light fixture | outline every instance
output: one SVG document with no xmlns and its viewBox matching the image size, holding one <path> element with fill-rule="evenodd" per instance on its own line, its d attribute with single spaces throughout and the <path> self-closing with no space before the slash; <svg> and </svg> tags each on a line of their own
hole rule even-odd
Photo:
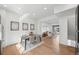
<svg viewBox="0 0 79 59">
<path fill-rule="evenodd" d="M 2 5 L 5 7 L 7 7 L 7 5 Z"/>
<path fill-rule="evenodd" d="M 21 10 L 21 8 L 17 8 L 20 10 Z"/>
<path fill-rule="evenodd" d="M 46 6 L 44 9 L 45 10 L 47 10 Z"/>
</svg>

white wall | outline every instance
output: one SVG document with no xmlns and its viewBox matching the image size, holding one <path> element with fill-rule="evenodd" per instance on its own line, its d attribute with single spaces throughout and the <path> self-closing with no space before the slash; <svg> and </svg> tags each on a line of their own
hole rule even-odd
<svg viewBox="0 0 79 59">
<path fill-rule="evenodd" d="M 1 35 L 2 37 L 1 30 L 1 23 L 0 26 L 0 40 L 2 40 Z"/>
<path fill-rule="evenodd" d="M 19 19 L 19 15 L 10 11 L 2 9 L 0 9 L 1 19 L 2 20 L 2 24 L 4 27 L 4 36 L 3 41 L 4 39 L 3 43 L 3 47 L 7 46 L 8 45 L 16 43 L 20 41 L 22 34 L 26 34 L 24 33 L 28 34 L 26 33 L 30 31 L 31 30 L 25 31 L 23 31 L 22 28 L 22 22 L 30 24 L 35 24 L 36 27 L 35 21 L 34 23 L 34 20 L 25 18 L 20 22 Z M 15 21 L 19 22 L 19 31 L 11 31 L 10 28 L 10 23 L 11 21 Z M 34 32 L 35 32 L 35 31 L 34 30 Z"/>
<path fill-rule="evenodd" d="M 38 21 L 37 26 L 37 34 L 42 34 L 42 30 L 44 26 L 48 26 L 48 24 L 43 22 Z"/>
<path fill-rule="evenodd" d="M 37 30 L 38 34 L 42 34 L 42 30 L 44 26 L 48 27 L 48 30 L 45 31 L 48 31 L 53 32 L 52 27 L 53 23 L 41 22 L 40 21 L 37 25 Z M 56 25 L 58 25 L 57 23 Z"/>
<path fill-rule="evenodd" d="M 60 33 L 59 42 L 62 44 L 67 45 L 67 39 L 68 41 L 67 36 L 67 32 L 68 34 L 67 29 L 67 18 L 60 18 L 59 24 L 60 28 Z"/>
<path fill-rule="evenodd" d="M 4 36 L 3 40 L 5 40 L 1 43 L 4 43 L 2 45 L 3 47 L 8 45 L 11 44 L 16 43 L 19 38 L 20 34 L 19 36 L 20 32 L 19 31 L 11 32 L 10 29 L 10 21 L 17 21 L 19 20 L 14 17 L 18 15 L 16 14 L 15 14 L 6 10 L 2 9 L 0 9 L 1 18 L 2 22 L 2 24 L 4 27 Z"/>
<path fill-rule="evenodd" d="M 0 8 L 0 12 L 1 18 L 1 23 L 6 26 L 6 21 L 5 18 L 6 20 L 5 14 L 5 10 L 4 10 Z M 5 42 L 7 41 L 5 40 L 4 39 L 6 39 L 6 37 L 4 37 L 3 40 L 5 41 L 3 43 L 2 45 L 6 45 L 4 43 Z M 6 35 L 4 30 L 4 36 Z M 5 21 L 4 22 L 4 20 L 5 20 Z M 5 28 L 4 27 L 4 29 L 5 29 Z"/>
<path fill-rule="evenodd" d="M 38 20 L 37 23 L 37 32 L 39 32 L 39 34 L 42 34 L 42 27 L 44 26 L 48 26 L 49 27 L 49 31 L 52 32 L 52 25 L 58 25 L 59 24 L 59 20 L 58 20 L 56 15 L 51 15 L 53 16 L 49 16 Z"/>
<path fill-rule="evenodd" d="M 68 19 L 68 39 L 73 40 L 75 40 L 75 34 L 76 30 L 75 25 L 75 15 L 71 15 L 73 16 L 69 16 Z"/>
<path fill-rule="evenodd" d="M 60 23 L 60 35 L 59 40 L 60 38 L 60 43 L 66 45 L 75 47 L 75 43 L 76 45 L 75 40 L 75 19 L 74 15 L 70 15 L 70 16 L 65 17 L 67 16 L 63 17 L 61 17 L 60 20 L 59 25 Z"/>
<path fill-rule="evenodd" d="M 72 15 L 68 17 L 68 45 L 75 47 L 76 43 L 75 38 L 75 34 L 76 30 L 75 23 L 76 20 L 75 15 Z"/>
</svg>

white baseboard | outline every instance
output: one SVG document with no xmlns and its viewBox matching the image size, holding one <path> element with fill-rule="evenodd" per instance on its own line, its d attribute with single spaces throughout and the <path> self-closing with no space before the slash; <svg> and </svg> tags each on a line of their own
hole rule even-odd
<svg viewBox="0 0 79 59">
<path fill-rule="evenodd" d="M 74 40 L 67 39 L 67 41 L 65 42 L 61 42 L 59 43 L 65 45 L 75 47 L 76 44 Z"/>
</svg>

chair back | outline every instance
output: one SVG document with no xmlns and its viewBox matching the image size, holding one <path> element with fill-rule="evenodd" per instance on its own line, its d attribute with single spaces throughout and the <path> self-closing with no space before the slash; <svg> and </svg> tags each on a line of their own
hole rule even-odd
<svg viewBox="0 0 79 59">
<path fill-rule="evenodd" d="M 29 40 L 31 43 L 35 41 L 35 35 L 31 35 L 33 36 L 29 36 Z"/>
</svg>

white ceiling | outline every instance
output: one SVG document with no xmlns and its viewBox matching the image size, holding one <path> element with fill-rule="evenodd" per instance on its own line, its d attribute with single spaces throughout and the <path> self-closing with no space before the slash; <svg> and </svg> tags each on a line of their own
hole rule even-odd
<svg viewBox="0 0 79 59">
<path fill-rule="evenodd" d="M 26 16 L 31 19 L 41 19 L 49 16 L 54 15 L 54 11 L 56 8 L 59 9 L 61 7 L 63 7 L 67 5 L 68 6 L 67 4 L 2 4 L 4 5 L 0 5 L 0 7 L 2 7 L 6 9 L 14 12 L 18 14 L 18 15 L 25 16 Z M 61 8 L 61 9 L 62 9 L 63 8 Z"/>
<path fill-rule="evenodd" d="M 64 17 L 74 15 L 76 14 L 76 7 L 66 10 L 63 11 L 55 14 L 57 17 L 63 17 L 66 16 Z"/>
<path fill-rule="evenodd" d="M 3 4 L 5 5 L 0 5 L 0 7 L 2 7 L 6 9 L 10 10 L 19 14 L 20 15 L 28 14 L 28 18 L 36 19 L 40 19 L 45 17 L 50 16 L 54 14 L 54 8 L 56 8 L 63 5 L 59 4 Z"/>
<path fill-rule="evenodd" d="M 56 14 L 42 19 L 41 20 L 42 22 L 52 24 L 58 24 L 59 22 L 59 18 L 64 17 L 69 17 L 77 15 L 76 14 L 76 7 L 66 10 L 63 11 L 58 13 L 54 13 Z"/>
</svg>

